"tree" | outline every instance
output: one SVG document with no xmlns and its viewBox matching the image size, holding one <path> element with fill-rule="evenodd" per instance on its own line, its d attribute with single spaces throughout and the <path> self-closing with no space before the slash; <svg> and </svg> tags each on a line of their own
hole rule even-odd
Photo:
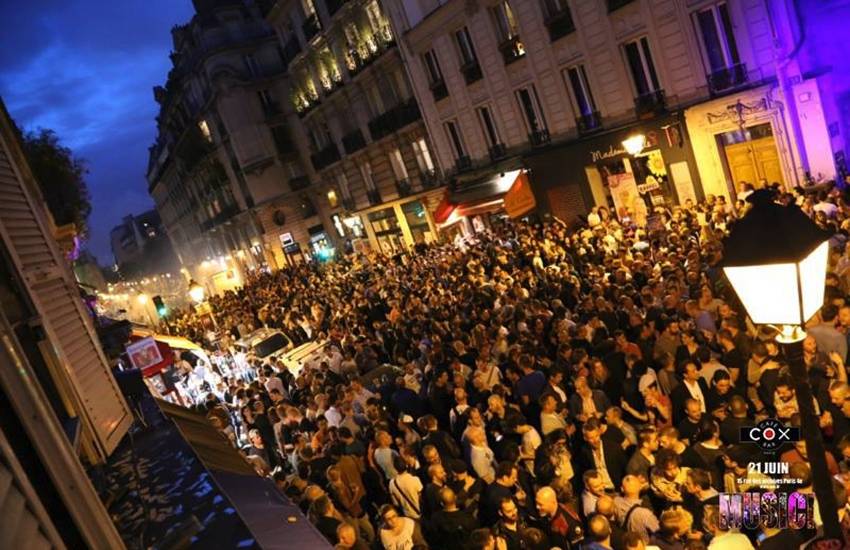
<svg viewBox="0 0 850 550">
<path fill-rule="evenodd" d="M 57 226 L 72 223 L 76 225 L 78 235 L 83 239 L 88 233 L 88 218 L 91 212 L 90 196 L 84 177 L 88 171 L 84 160 L 74 156 L 70 149 L 61 145 L 58 137 L 52 129 L 40 128 L 34 132 L 21 133 L 21 143 L 31 170 L 37 181 L 45 201 Z"/>
</svg>

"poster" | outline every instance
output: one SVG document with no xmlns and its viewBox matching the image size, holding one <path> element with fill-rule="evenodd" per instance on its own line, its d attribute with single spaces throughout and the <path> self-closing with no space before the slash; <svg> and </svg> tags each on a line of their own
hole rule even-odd
<svg viewBox="0 0 850 550">
<path fill-rule="evenodd" d="M 609 174 L 607 177 L 608 184 L 615 207 L 618 219 L 622 221 L 626 216 L 635 221 L 639 226 L 645 225 L 647 213 L 645 204 L 638 191 L 633 173 L 626 172 L 621 174 Z"/>
<path fill-rule="evenodd" d="M 695 205 L 697 201 L 687 162 L 683 161 L 670 164 L 671 178 L 673 182 L 680 205 L 684 205 L 689 198 Z"/>
<path fill-rule="evenodd" d="M 153 366 L 163 361 L 160 351 L 153 337 L 148 337 L 135 342 L 127 346 L 126 350 L 131 363 L 134 367 L 143 370 Z"/>
</svg>

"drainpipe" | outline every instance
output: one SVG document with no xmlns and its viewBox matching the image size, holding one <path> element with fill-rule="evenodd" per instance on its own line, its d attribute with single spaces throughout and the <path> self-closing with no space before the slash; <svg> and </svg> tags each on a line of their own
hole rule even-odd
<svg viewBox="0 0 850 550">
<path fill-rule="evenodd" d="M 770 24 L 775 50 L 777 51 L 776 72 L 780 90 L 785 101 L 783 103 L 787 111 L 794 140 L 797 145 L 797 152 L 799 156 L 800 164 L 799 168 L 792 150 L 791 159 L 795 187 L 801 187 L 801 172 L 806 173 L 809 169 L 808 159 L 792 86 L 787 75 L 788 66 L 794 61 L 806 38 L 805 24 L 797 0 L 788 0 L 783 4 L 787 7 L 789 1 L 793 8 L 793 14 L 789 14 L 789 21 L 795 18 L 799 29 L 799 35 L 792 50 L 786 55 L 779 55 L 778 53 L 781 42 L 771 10 L 769 0 L 764 1 Z"/>
</svg>

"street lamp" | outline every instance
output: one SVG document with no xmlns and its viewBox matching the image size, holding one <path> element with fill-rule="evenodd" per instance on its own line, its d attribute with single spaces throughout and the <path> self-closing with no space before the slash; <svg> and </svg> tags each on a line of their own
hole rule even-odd
<svg viewBox="0 0 850 550">
<path fill-rule="evenodd" d="M 205 293 L 205 288 L 193 280 L 189 280 L 189 294 L 191 298 L 194 302 L 199 304 L 204 301 Z"/>
<path fill-rule="evenodd" d="M 824 232 L 796 205 L 784 206 L 773 201 L 773 192 L 765 189 L 754 192 L 747 199 L 753 206 L 749 212 L 732 226 L 730 234 L 724 241 L 723 270 L 751 319 L 756 324 L 772 325 L 780 330 L 776 340 L 781 346 L 788 362 L 795 389 L 800 415 L 801 428 L 811 466 L 814 490 L 818 501 L 826 535 L 839 541 L 843 539 L 838 519 L 836 501 L 827 464 L 823 439 L 816 414 L 807 370 L 803 358 L 804 324 L 817 313 L 823 303 L 827 264 L 829 235 Z"/>
<path fill-rule="evenodd" d="M 646 139 L 644 134 L 635 134 L 622 141 L 622 144 L 627 153 L 632 156 L 635 156 L 641 153 L 646 144 Z"/>
</svg>

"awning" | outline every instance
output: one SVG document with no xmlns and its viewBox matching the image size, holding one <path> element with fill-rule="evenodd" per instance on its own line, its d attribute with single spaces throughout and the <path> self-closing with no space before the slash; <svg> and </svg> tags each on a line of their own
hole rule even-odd
<svg viewBox="0 0 850 550">
<path fill-rule="evenodd" d="M 259 477 L 238 450 L 199 413 L 161 400 L 156 400 L 163 414 L 171 420 L 209 473 L 215 483 L 231 504 L 255 539 L 258 546 L 266 550 L 284 550 L 288 548 L 310 549 L 331 549 L 332 547 L 302 513 L 298 507 L 279 491 L 271 479 Z"/>
<path fill-rule="evenodd" d="M 536 208 L 536 200 L 531 188 L 527 173 L 521 172 L 516 178 L 513 184 L 504 197 L 504 209 L 511 218 L 518 218 Z"/>
<path fill-rule="evenodd" d="M 525 192 L 530 192 L 528 181 L 523 169 L 514 169 L 463 180 L 456 184 L 453 190 L 447 192 L 434 212 L 435 223 L 443 224 L 451 219 L 503 208 L 503 200 L 516 184 L 520 177 L 525 182 L 515 193 L 514 201 L 520 210 L 529 202 Z M 520 216 L 532 209 L 535 205 L 532 194 L 532 205 L 521 212 Z"/>
</svg>

